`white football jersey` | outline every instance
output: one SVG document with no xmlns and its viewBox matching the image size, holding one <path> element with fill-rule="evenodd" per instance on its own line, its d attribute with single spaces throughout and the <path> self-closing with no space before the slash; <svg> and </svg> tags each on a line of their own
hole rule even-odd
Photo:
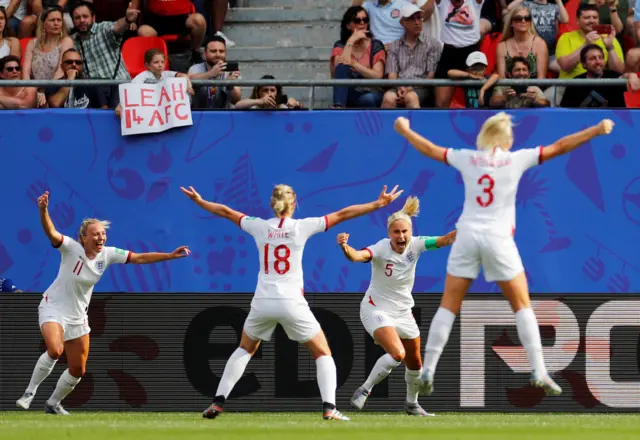
<svg viewBox="0 0 640 440">
<path fill-rule="evenodd" d="M 59 248 L 61 255 L 60 269 L 56 278 L 43 295 L 46 305 L 60 311 L 69 324 L 82 324 L 87 313 L 94 286 L 100 279 L 105 270 L 112 264 L 128 262 L 132 252 L 112 247 L 105 247 L 92 261 L 87 258 L 83 246 L 68 236 L 63 236 L 63 240 Z"/>
<path fill-rule="evenodd" d="M 309 218 L 299 220 L 290 218 L 274 218 L 267 220 L 254 217 L 243 216 L 240 220 L 240 227 L 254 237 L 259 252 L 260 268 L 255 294 L 255 298 L 264 299 L 303 299 L 304 285 L 302 262 L 304 247 L 307 239 L 316 234 L 328 230 L 327 217 Z"/>
<path fill-rule="evenodd" d="M 421 253 L 427 250 L 426 242 L 436 237 L 416 236 L 411 239 L 403 254 L 399 254 L 392 249 L 390 239 L 386 238 L 381 240 L 374 245 L 363 249 L 369 252 L 371 256 L 372 274 L 370 283 L 362 302 L 368 302 L 384 311 L 397 312 L 411 309 L 414 305 L 412 290 L 414 285 L 416 265 Z"/>
<path fill-rule="evenodd" d="M 479 151 L 467 149 L 446 149 L 445 160 L 447 164 L 457 169 L 461 174 L 464 182 L 465 192 L 465 200 L 462 213 L 456 225 L 458 230 L 471 230 L 477 232 L 501 236 L 511 236 L 515 233 L 516 221 L 516 196 L 519 182 L 524 172 L 541 161 L 542 147 L 531 149 L 524 149 L 514 152 L 497 149 L 490 151 Z"/>
</svg>

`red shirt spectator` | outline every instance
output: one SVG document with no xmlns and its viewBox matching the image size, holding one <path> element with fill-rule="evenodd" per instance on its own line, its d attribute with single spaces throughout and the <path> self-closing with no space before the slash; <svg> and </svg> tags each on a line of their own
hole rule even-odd
<svg viewBox="0 0 640 440">
<path fill-rule="evenodd" d="M 147 8 L 152 13 L 156 15 L 165 16 L 186 15 L 192 13 L 193 7 L 191 0 L 148 0 Z"/>
</svg>

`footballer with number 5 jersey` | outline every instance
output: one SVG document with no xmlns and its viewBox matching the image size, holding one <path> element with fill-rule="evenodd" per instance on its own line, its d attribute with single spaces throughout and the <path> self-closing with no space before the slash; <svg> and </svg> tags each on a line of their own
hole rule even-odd
<svg viewBox="0 0 640 440">
<path fill-rule="evenodd" d="M 237 382 L 241 378 L 248 363 L 257 350 L 262 340 L 269 340 L 276 326 L 280 324 L 290 339 L 304 345 L 312 354 L 316 363 L 318 384 L 323 403 L 323 418 L 327 420 L 350 420 L 336 409 L 335 396 L 337 384 L 336 367 L 324 333 L 303 295 L 303 279 L 302 258 L 306 241 L 312 236 L 344 221 L 358 217 L 386 206 L 402 194 L 396 187 L 388 194 L 385 186 L 376 201 L 360 205 L 354 205 L 322 217 L 296 220 L 292 218 L 296 205 L 296 194 L 289 185 L 276 185 L 272 191 L 271 206 L 276 216 L 268 220 L 247 216 L 224 205 L 203 200 L 193 187 L 180 189 L 200 207 L 214 214 L 232 221 L 254 237 L 259 252 L 260 270 L 250 312 L 244 324 L 240 345 L 231 356 L 226 365 L 212 404 L 203 413 L 203 417 L 213 419 L 222 413 L 225 401 Z"/>
<path fill-rule="evenodd" d="M 454 167 L 461 173 L 465 189 L 463 211 L 456 225 L 457 237 L 449 255 L 444 293 L 439 308 L 431 322 L 425 350 L 421 394 L 430 395 L 433 391 L 433 379 L 437 363 L 449 337 L 456 315 L 460 310 L 466 292 L 483 267 L 486 281 L 497 283 L 514 311 L 518 336 L 527 354 L 532 370 L 530 382 L 550 395 L 558 395 L 563 391 L 553 380 L 546 369 L 537 319 L 531 307 L 527 280 L 519 253 L 514 240 L 517 188 L 523 173 L 532 167 L 571 151 L 598 136 L 609 134 L 613 128 L 613 121 L 606 119 L 594 126 L 564 137 L 548 146 L 510 152 L 513 142 L 513 123 L 510 115 L 502 112 L 486 119 L 477 137 L 477 151 L 467 149 L 461 150 L 439 147 L 412 130 L 406 118 L 397 118 L 394 129 L 425 156 Z"/>
<path fill-rule="evenodd" d="M 39 386 L 52 371 L 58 359 L 66 352 L 68 367 L 61 376 L 52 395 L 45 403 L 44 410 L 46 414 L 69 415 L 60 403 L 75 387 L 80 381 L 85 372 L 89 348 L 89 328 L 87 314 L 94 286 L 98 283 L 106 269 L 113 264 L 146 264 L 185 257 L 190 254 L 188 247 L 182 246 L 170 253 L 135 253 L 113 247 L 104 246 L 107 239 L 106 230 L 111 222 L 95 219 L 85 219 L 80 227 L 77 241 L 57 231 L 48 213 L 49 193 L 45 192 L 37 199 L 42 227 L 51 244 L 60 251 L 61 257 L 60 269 L 55 280 L 44 293 L 38 310 L 40 327 L 47 351 L 41 355 L 35 366 L 30 383 L 22 397 L 16 401 L 17 407 L 24 409 L 29 408 Z"/>
<path fill-rule="evenodd" d="M 382 239 L 374 245 L 358 251 L 348 245 L 349 234 L 342 233 L 337 236 L 337 241 L 347 259 L 354 262 L 371 262 L 372 272 L 370 285 L 361 303 L 360 314 L 362 323 L 375 342 L 385 350 L 386 354 L 379 358 L 364 384 L 358 388 L 351 399 L 351 404 L 358 410 L 362 409 L 372 389 L 389 375 L 391 371 L 404 362 L 406 368 L 405 377 L 407 392 L 404 409 L 408 415 L 423 416 L 431 416 L 417 403 L 421 384 L 420 380 L 422 365 L 420 353 L 420 331 L 411 310 L 414 305 L 412 291 L 414 286 L 416 265 L 421 254 L 426 251 L 438 249 L 449 245 L 454 242 L 456 235 L 455 229 L 444 236 L 432 237 L 424 236 L 412 237 L 412 217 L 419 213 L 419 199 L 410 196 L 405 203 L 403 209 L 390 216 L 387 222 L 389 238 Z"/>
</svg>

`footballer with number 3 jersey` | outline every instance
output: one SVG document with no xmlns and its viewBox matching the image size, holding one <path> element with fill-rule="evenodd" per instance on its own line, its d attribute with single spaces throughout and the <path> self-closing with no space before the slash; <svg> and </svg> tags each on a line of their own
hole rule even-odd
<svg viewBox="0 0 640 440">
<path fill-rule="evenodd" d="M 224 205 L 203 200 L 193 187 L 180 189 L 200 207 L 214 214 L 232 221 L 254 237 L 259 252 L 260 268 L 255 294 L 252 301 L 250 312 L 245 322 L 239 346 L 231 356 L 226 365 L 212 404 L 203 413 L 203 417 L 212 419 L 223 413 L 225 401 L 237 382 L 241 378 L 248 363 L 257 350 L 262 340 L 269 341 L 277 324 L 281 325 L 290 339 L 304 345 L 312 354 L 316 362 L 318 384 L 323 403 L 323 418 L 327 420 L 350 420 L 336 409 L 335 396 L 337 384 L 336 367 L 324 333 L 304 297 L 302 260 L 305 243 L 312 236 L 344 221 L 358 217 L 384 207 L 401 195 L 395 186 L 389 194 L 385 186 L 376 201 L 360 205 L 354 205 L 322 217 L 297 220 L 292 218 L 296 205 L 296 194 L 289 185 L 276 185 L 272 191 L 271 206 L 276 216 L 268 220 L 247 216 Z"/>
<path fill-rule="evenodd" d="M 85 372 L 89 348 L 89 328 L 87 314 L 94 286 L 98 283 L 105 270 L 112 264 L 145 264 L 185 257 L 191 253 L 186 246 L 182 246 L 170 253 L 135 253 L 113 247 L 104 246 L 107 238 L 106 231 L 111 222 L 95 219 L 85 219 L 80 226 L 77 241 L 57 231 L 48 213 L 49 193 L 46 192 L 37 199 L 42 227 L 52 245 L 60 251 L 61 257 L 60 269 L 56 278 L 49 288 L 45 291 L 38 310 L 39 316 L 39 323 L 47 351 L 41 355 L 35 366 L 30 383 L 22 397 L 16 401 L 17 407 L 24 409 L 29 408 L 39 386 L 52 371 L 61 354 L 66 352 L 68 367 L 61 376 L 52 395 L 45 403 L 44 410 L 46 414 L 69 415 L 60 403 L 75 387 L 80 381 Z"/>
<path fill-rule="evenodd" d="M 526 352 L 532 369 L 530 383 L 551 395 L 561 394 L 562 390 L 550 376 L 545 366 L 539 329 L 536 317 L 531 307 L 527 280 L 515 240 L 516 195 L 519 182 L 524 172 L 530 168 L 569 152 L 598 136 L 609 134 L 613 128 L 613 121 L 605 119 L 597 125 L 567 136 L 548 146 L 510 152 L 514 142 L 512 118 L 508 114 L 501 112 L 487 119 L 483 124 L 477 138 L 477 150 L 461 150 L 439 147 L 412 130 L 406 118 L 397 118 L 394 129 L 425 156 L 456 168 L 462 175 L 465 188 L 465 199 L 462 213 L 456 225 L 457 237 L 449 255 L 444 293 L 439 308 L 431 322 L 425 352 L 420 393 L 428 395 L 433 392 L 433 379 L 437 363 L 449 337 L 455 318 L 461 307 L 463 298 L 483 266 L 487 282 L 497 282 L 514 311 L 518 336 Z"/>
<path fill-rule="evenodd" d="M 362 409 L 372 389 L 389 375 L 391 371 L 404 362 L 406 368 L 405 377 L 407 392 L 404 409 L 408 415 L 421 416 L 432 416 L 418 404 L 422 363 L 420 352 L 420 331 L 411 310 L 414 305 L 412 291 L 414 286 L 416 265 L 421 254 L 426 251 L 438 249 L 449 245 L 455 241 L 456 230 L 440 237 L 412 236 L 412 217 L 419 213 L 419 199 L 410 196 L 405 203 L 403 209 L 390 216 L 387 222 L 389 238 L 382 239 L 374 245 L 358 251 L 348 245 L 349 234 L 342 233 L 337 236 L 337 241 L 347 259 L 356 262 L 371 262 L 372 272 L 370 285 L 361 303 L 360 316 L 364 327 L 378 345 L 384 349 L 386 354 L 379 358 L 364 384 L 355 391 L 350 403 L 358 410 Z"/>
</svg>

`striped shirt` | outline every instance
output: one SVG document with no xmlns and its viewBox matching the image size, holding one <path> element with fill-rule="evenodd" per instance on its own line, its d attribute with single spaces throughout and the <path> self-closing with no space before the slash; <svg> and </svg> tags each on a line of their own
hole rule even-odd
<svg viewBox="0 0 640 440">
<path fill-rule="evenodd" d="M 72 37 L 76 47 L 83 57 L 85 66 L 85 73 L 92 79 L 112 79 L 116 68 L 116 64 L 120 61 L 118 70 L 115 79 L 131 80 L 130 76 L 121 57 L 120 48 L 123 36 L 119 35 L 114 32 L 114 22 L 101 22 L 92 24 L 89 33 L 89 38 L 81 39 L 79 33 L 75 33 Z"/>
<path fill-rule="evenodd" d="M 404 38 L 393 41 L 390 45 L 388 49 L 386 68 L 386 73 L 396 73 L 399 79 L 417 79 L 426 78 L 429 72 L 435 72 L 443 49 L 443 44 L 438 40 L 431 39 L 422 34 L 417 40 L 413 48 L 406 42 L 406 33 Z"/>
</svg>

